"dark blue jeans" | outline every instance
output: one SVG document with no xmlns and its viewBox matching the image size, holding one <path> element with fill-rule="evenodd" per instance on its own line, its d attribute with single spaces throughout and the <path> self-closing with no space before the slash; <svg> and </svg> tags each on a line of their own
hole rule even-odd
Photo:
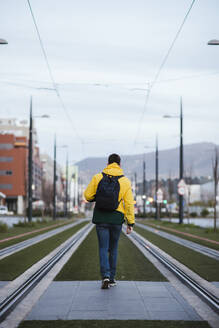
<svg viewBox="0 0 219 328">
<path fill-rule="evenodd" d="M 102 224 L 96 224 L 96 229 L 98 238 L 99 246 L 100 271 L 101 273 L 102 278 L 107 277 L 108 277 L 113 280 L 115 276 L 116 272 L 117 255 L 118 243 L 122 227 L 122 223 L 121 225 L 109 224 L 104 224 L 100 223 Z"/>
</svg>

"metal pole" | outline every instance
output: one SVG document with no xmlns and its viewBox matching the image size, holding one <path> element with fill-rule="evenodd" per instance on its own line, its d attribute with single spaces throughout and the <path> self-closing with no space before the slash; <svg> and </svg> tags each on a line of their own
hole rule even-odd
<svg viewBox="0 0 219 328">
<path fill-rule="evenodd" d="M 65 217 L 69 216 L 68 215 L 68 153 L 67 151 L 66 164 L 66 184 L 65 199 Z"/>
<path fill-rule="evenodd" d="M 31 95 L 30 104 L 30 113 L 29 132 L 29 136 L 28 155 L 28 221 L 31 222 L 32 220 L 32 185 L 33 181 L 32 170 L 32 164 L 33 166 L 32 159 L 33 154 L 32 149 L 32 97 Z"/>
<path fill-rule="evenodd" d="M 56 172 L 56 136 L 55 134 L 54 145 L 54 167 L 53 184 L 53 220 L 57 219 L 56 218 L 56 179 L 57 181 Z"/>
<path fill-rule="evenodd" d="M 135 190 L 135 201 L 137 198 L 137 174 L 135 171 L 134 176 Z"/>
<path fill-rule="evenodd" d="M 159 168 L 159 160 L 158 143 L 158 136 L 156 136 L 156 144 L 155 161 L 155 175 L 156 173 L 155 182 L 155 189 L 156 205 L 156 217 L 155 217 L 158 221 L 159 217 L 159 205 L 157 201 L 158 182 Z"/>
<path fill-rule="evenodd" d="M 215 149 L 215 159 L 213 161 L 213 167 L 214 185 L 214 232 L 216 232 L 217 226 L 217 206 L 218 188 L 218 151 L 216 147 Z"/>
<path fill-rule="evenodd" d="M 75 171 L 74 178 L 74 209 L 76 206 L 76 202 L 77 204 L 76 197 L 77 197 L 76 194 L 76 173 Z"/>
<path fill-rule="evenodd" d="M 146 197 L 145 199 L 146 193 L 146 180 L 145 182 L 146 175 L 145 177 L 146 173 L 145 174 L 146 170 L 146 164 L 144 159 L 143 164 L 143 213 L 145 217 L 146 215 Z"/>
<path fill-rule="evenodd" d="M 182 96 L 180 99 L 180 158 L 179 177 L 181 181 L 183 178 L 184 165 L 183 164 L 183 115 L 182 100 Z M 183 208 L 183 196 L 181 195 L 179 195 L 179 224 L 182 224 L 183 222 L 184 209 Z"/>
<path fill-rule="evenodd" d="M 78 175 L 78 200 L 77 198 L 78 206 L 78 212 L 80 212 L 80 201 L 81 203 L 80 194 L 80 178 Z"/>
</svg>

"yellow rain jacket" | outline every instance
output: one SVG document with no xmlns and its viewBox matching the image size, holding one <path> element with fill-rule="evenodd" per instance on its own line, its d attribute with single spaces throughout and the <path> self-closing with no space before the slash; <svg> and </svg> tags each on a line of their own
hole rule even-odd
<svg viewBox="0 0 219 328">
<path fill-rule="evenodd" d="M 134 213 L 134 201 L 131 188 L 131 184 L 128 178 L 124 176 L 118 180 L 120 185 L 119 200 L 120 202 L 118 207 L 115 211 L 111 212 L 100 210 L 95 207 L 94 209 L 93 218 L 92 222 L 96 224 L 97 223 L 103 223 L 122 224 L 124 221 L 124 217 L 127 219 L 127 224 L 132 226 L 135 222 Z M 94 175 L 92 179 L 84 193 L 84 196 L 87 201 L 93 201 L 96 194 L 97 187 L 103 176 L 102 173 L 97 173 L 99 174 Z M 108 165 L 103 171 L 106 174 L 113 176 L 118 176 L 123 175 L 123 171 L 118 164 L 114 162 L 114 163 Z"/>
</svg>

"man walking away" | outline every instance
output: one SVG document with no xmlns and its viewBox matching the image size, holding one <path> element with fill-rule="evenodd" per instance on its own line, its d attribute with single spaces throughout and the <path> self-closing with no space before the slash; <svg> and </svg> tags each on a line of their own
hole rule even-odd
<svg viewBox="0 0 219 328">
<path fill-rule="evenodd" d="M 93 214 L 92 222 L 96 225 L 96 229 L 98 240 L 99 248 L 100 270 L 102 278 L 102 289 L 107 289 L 111 286 L 116 286 L 116 281 L 115 280 L 117 256 L 118 243 L 123 223 L 127 220 L 127 234 L 131 233 L 135 222 L 134 215 L 134 200 L 131 188 L 131 184 L 128 178 L 124 176 L 123 171 L 120 166 L 120 156 L 116 154 L 111 154 L 108 159 L 108 164 L 102 173 L 95 174 L 84 193 L 86 200 L 90 202 L 94 201 L 96 202 Z"/>
</svg>

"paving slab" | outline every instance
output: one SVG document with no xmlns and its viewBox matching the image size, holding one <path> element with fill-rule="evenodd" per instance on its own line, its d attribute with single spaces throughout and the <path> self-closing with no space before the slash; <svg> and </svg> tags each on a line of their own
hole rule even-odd
<svg viewBox="0 0 219 328">
<path fill-rule="evenodd" d="M 8 281 L 0 281 L 0 288 L 4 287 L 5 286 L 10 282 Z"/>
<path fill-rule="evenodd" d="M 216 282 L 212 282 L 212 284 L 219 288 L 219 282 L 218 281 Z"/>
<path fill-rule="evenodd" d="M 53 281 L 32 309 L 26 320 L 89 320 L 89 319 L 110 320 L 114 319 L 121 320 L 180 320 L 203 320 L 196 312 L 184 299 L 169 282 L 146 282 L 124 281 L 119 281 L 116 287 L 112 287 L 108 290 L 101 290 L 100 285 L 100 281 L 70 281 L 66 282 L 60 281 Z"/>
</svg>

